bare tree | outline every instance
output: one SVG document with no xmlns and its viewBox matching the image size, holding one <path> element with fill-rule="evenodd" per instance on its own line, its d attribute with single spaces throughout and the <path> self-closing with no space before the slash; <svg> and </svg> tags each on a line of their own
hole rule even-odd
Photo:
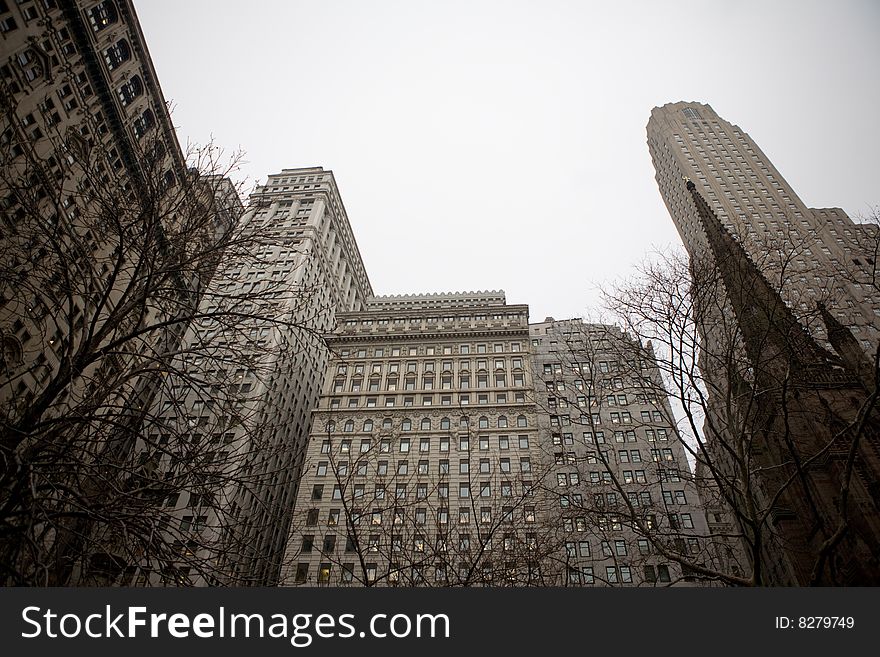
<svg viewBox="0 0 880 657">
<path fill-rule="evenodd" d="M 503 444 L 491 453 L 502 456 L 490 458 L 490 451 L 464 407 L 454 423 L 444 417 L 440 435 L 411 434 L 412 425 L 395 426 L 389 421 L 380 427 L 367 420 L 371 437 L 350 438 L 352 426 L 336 426 L 337 411 L 318 414 L 312 440 L 322 442 L 319 458 L 306 465 L 313 487 L 301 494 L 289 550 L 290 584 L 349 584 L 367 586 L 514 586 L 559 584 L 561 567 L 557 558 L 561 538 L 556 524 L 547 525 L 546 499 L 533 444 Z M 306 563 L 320 552 L 317 576 L 309 576 Z M 498 440 L 517 441 L 517 436 L 503 436 Z"/>
<path fill-rule="evenodd" d="M 569 584 L 664 586 L 707 578 L 696 566 L 710 564 L 708 531 L 691 472 L 650 345 L 643 345 L 613 325 L 576 320 L 550 321 L 539 329 L 534 378 L 538 383 L 535 401 L 549 420 L 539 443 L 544 447 L 545 493 L 552 501 L 548 521 L 560 529 L 564 550 L 560 555 L 569 561 Z"/>
<path fill-rule="evenodd" d="M 316 339 L 306 318 L 318 315 L 308 284 L 270 279 L 246 286 L 228 284 L 235 267 L 257 263 L 284 239 L 280 232 L 256 218 L 242 224 L 239 191 L 228 180 L 240 156 L 225 158 L 213 145 L 189 151 L 189 170 L 177 166 L 161 141 L 144 127 L 135 167 L 122 164 L 117 153 L 82 136 L 83 131 L 46 135 L 38 144 L 22 141 L 7 129 L 0 154 L 0 198 L 4 199 L 0 297 L 3 355 L 0 389 L 2 432 L 0 439 L 0 551 L 4 582 L 14 584 L 126 583 L 141 565 L 174 578 L 182 561 L 209 581 L 222 581 L 228 563 L 193 547 L 231 545 L 224 517 L 207 511 L 225 503 L 230 490 L 264 488 L 284 463 L 264 464 L 262 448 L 281 420 L 255 395 L 278 372 L 272 365 Z M 171 510 L 181 494 L 193 512 L 189 521 Z M 226 284 L 210 284 L 218 267 L 226 267 Z"/>
<path fill-rule="evenodd" d="M 676 437 L 696 466 L 696 483 L 708 512 L 713 533 L 705 558 L 696 559 L 649 531 L 644 532 L 656 548 L 703 577 L 735 585 L 868 583 L 878 580 L 876 516 L 878 471 L 877 346 L 858 343 L 850 330 L 839 321 L 846 313 L 830 315 L 824 305 L 842 306 L 847 293 L 840 286 L 845 276 L 808 289 L 789 283 L 804 270 L 796 265 L 802 245 L 787 240 L 766 247 L 767 261 L 755 264 L 705 207 L 701 209 L 712 249 L 703 257 L 666 256 L 643 267 L 635 279 L 606 293 L 606 301 L 623 327 L 656 355 L 660 377 L 642 377 L 648 395 L 671 393 L 680 418 Z"/>
</svg>

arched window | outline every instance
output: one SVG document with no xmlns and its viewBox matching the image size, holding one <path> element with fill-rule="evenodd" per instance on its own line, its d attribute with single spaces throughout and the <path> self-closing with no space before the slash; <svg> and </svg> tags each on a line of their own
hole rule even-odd
<svg viewBox="0 0 880 657">
<path fill-rule="evenodd" d="M 370 419 L 368 419 L 364 421 L 363 426 L 363 431 L 366 432 L 371 432 L 373 429 L 373 421 Z"/>
<path fill-rule="evenodd" d="M 124 107 L 134 101 L 138 96 L 142 95 L 144 91 L 144 87 L 140 76 L 136 75 L 132 77 L 117 90 L 118 97 Z"/>
<path fill-rule="evenodd" d="M 345 422 L 343 431 L 346 432 L 353 432 L 354 430 L 354 421 L 349 419 Z"/>
<path fill-rule="evenodd" d="M 522 415 L 521 415 L 517 417 L 517 427 L 524 427 L 528 426 L 526 417 Z"/>
<path fill-rule="evenodd" d="M 506 417 L 507 416 L 499 416 L 497 422 L 497 426 L 500 428 L 507 428 L 508 426 L 508 421 Z"/>
<path fill-rule="evenodd" d="M 404 431 L 410 431 L 412 428 L 412 424 L 410 419 L 405 417 L 402 421 L 401 426 L 401 430 Z"/>
<path fill-rule="evenodd" d="M 488 428 L 489 425 L 488 418 L 482 415 L 479 419 L 479 428 Z"/>
<path fill-rule="evenodd" d="M 21 344 L 18 339 L 10 335 L 5 335 L 2 340 L 2 353 L 3 361 L 7 367 L 13 367 L 19 365 L 23 359 L 23 350 Z"/>
<path fill-rule="evenodd" d="M 155 117 L 153 113 L 150 109 L 146 109 L 133 123 L 133 128 L 136 138 L 141 139 L 155 124 Z"/>
<path fill-rule="evenodd" d="M 335 431 L 336 426 L 334 421 L 331 420 L 327 422 L 327 430 L 330 434 L 331 433 Z"/>
<path fill-rule="evenodd" d="M 423 418 L 421 421 L 420 425 L 420 429 L 423 430 L 430 430 L 431 428 L 431 422 L 429 418 Z"/>
<path fill-rule="evenodd" d="M 104 51 L 104 57 L 108 67 L 111 71 L 117 68 L 131 57 L 131 49 L 126 39 L 122 39 Z"/>
<path fill-rule="evenodd" d="M 460 428 L 468 428 L 469 424 L 469 420 L 467 416 L 462 416 L 460 419 L 459 424 Z"/>
<path fill-rule="evenodd" d="M 151 162 L 157 162 L 163 159 L 167 151 L 163 142 L 159 140 L 155 140 L 150 145 L 147 154 Z"/>
<path fill-rule="evenodd" d="M 440 422 L 440 428 L 443 429 L 447 430 L 451 428 L 450 419 L 448 418 L 442 418 Z"/>
<path fill-rule="evenodd" d="M 118 13 L 115 5 L 112 0 L 105 0 L 88 11 L 88 18 L 94 32 L 99 32 L 118 20 Z"/>
<path fill-rule="evenodd" d="M 391 429 L 392 427 L 392 419 L 390 418 L 384 418 L 382 424 L 382 428 L 385 429 Z"/>
</svg>

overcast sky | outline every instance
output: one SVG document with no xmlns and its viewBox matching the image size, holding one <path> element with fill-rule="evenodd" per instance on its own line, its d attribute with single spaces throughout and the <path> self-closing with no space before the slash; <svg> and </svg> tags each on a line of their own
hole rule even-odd
<svg viewBox="0 0 880 657">
<path fill-rule="evenodd" d="M 284 168 L 320 165 L 333 171 L 376 294 L 505 289 L 509 303 L 529 303 L 533 320 L 593 315 L 599 284 L 628 275 L 650 252 L 681 243 L 657 189 L 644 131 L 652 107 L 680 100 L 702 101 L 750 134 L 810 207 L 839 206 L 855 217 L 880 204 L 880 3 L 871 0 L 682 2 L 480 1 L 202 0 L 135 0 L 139 18 L 182 144 L 209 141 L 248 153 L 242 176 L 251 185 Z"/>
</svg>

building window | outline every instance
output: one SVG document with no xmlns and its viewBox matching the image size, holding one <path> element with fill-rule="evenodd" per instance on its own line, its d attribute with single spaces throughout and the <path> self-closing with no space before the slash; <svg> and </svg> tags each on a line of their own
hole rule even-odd
<svg viewBox="0 0 880 657">
<path fill-rule="evenodd" d="M 104 58 L 109 70 L 114 70 L 131 58 L 131 49 L 126 39 L 122 39 L 104 51 Z"/>
<path fill-rule="evenodd" d="M 671 581 L 669 569 L 667 565 L 662 564 L 657 566 L 657 577 L 658 581 L 667 583 Z"/>
<path fill-rule="evenodd" d="M 131 78 L 116 91 L 123 106 L 130 104 L 132 102 L 143 93 L 144 89 L 143 84 L 140 77 L 136 75 Z"/>
<path fill-rule="evenodd" d="M 88 15 L 89 21 L 94 32 L 99 32 L 118 20 L 118 15 L 116 7 L 112 0 L 105 0 L 88 11 Z"/>
<path fill-rule="evenodd" d="M 133 125 L 132 123 L 134 133 L 137 139 L 141 139 L 155 124 L 155 117 L 153 113 L 150 109 L 146 109 L 141 116 L 134 120 Z"/>
</svg>

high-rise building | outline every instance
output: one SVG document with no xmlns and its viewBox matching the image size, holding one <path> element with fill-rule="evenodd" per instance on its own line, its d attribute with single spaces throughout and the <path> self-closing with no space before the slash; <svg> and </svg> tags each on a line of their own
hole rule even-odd
<svg viewBox="0 0 880 657">
<path fill-rule="evenodd" d="M 697 566 L 716 569 L 716 546 L 709 544 L 706 520 L 689 465 L 685 442 L 679 433 L 652 350 L 614 326 L 549 318 L 530 326 L 539 440 L 542 447 L 545 490 L 553 493 L 546 524 L 557 526 L 558 562 L 566 565 L 560 572 L 560 584 L 650 586 L 697 582 Z"/>
<path fill-rule="evenodd" d="M 677 103 L 654 109 L 648 125 L 648 141 L 662 195 L 690 256 L 698 360 L 702 375 L 698 387 L 706 391 L 704 451 L 696 466 L 712 519 L 709 529 L 742 539 L 730 561 L 749 564 L 746 580 L 760 584 L 865 584 L 879 581 L 880 419 L 870 400 L 877 381 L 872 364 L 878 345 L 880 305 L 873 275 L 877 242 L 876 226 L 853 223 L 840 209 L 808 209 L 746 133 L 718 117 L 707 104 Z"/>
<path fill-rule="evenodd" d="M 467 293 L 370 297 L 361 312 L 338 314 L 338 328 L 327 339 L 333 355 L 315 415 L 281 582 L 290 585 L 463 585 L 494 582 L 541 582 L 537 553 L 544 548 L 536 477 L 540 458 L 529 359 L 528 307 L 506 304 L 503 292 Z"/>
<path fill-rule="evenodd" d="M 317 406 L 330 355 L 321 337 L 336 325 L 338 313 L 358 311 L 372 292 L 333 174 L 319 167 L 282 170 L 255 191 L 241 220 L 245 233 L 251 228 L 260 236 L 255 257 L 225 257 L 201 304 L 205 319 L 186 334 L 179 369 L 182 375 L 169 386 L 176 394 L 157 400 L 157 412 L 165 429 L 176 426 L 177 443 L 193 443 L 210 452 L 211 461 L 194 468 L 174 486 L 166 505 L 166 532 L 177 542 L 179 555 L 142 562 L 137 582 L 199 584 L 271 585 L 277 581 L 311 424 L 311 410 Z M 169 446 L 157 428 L 155 435 L 147 435 L 143 447 L 147 454 L 162 444 L 166 452 L 156 467 L 172 474 L 182 446 Z M 229 302 L 243 319 L 234 329 L 210 319 L 215 306 Z M 207 370 L 204 357 L 191 358 L 187 345 L 216 345 Z"/>
<path fill-rule="evenodd" d="M 111 492 L 123 489 L 113 472 L 123 472 L 136 442 L 142 409 L 155 394 L 162 361 L 175 349 L 217 261 L 199 262 L 199 255 L 238 218 L 241 203 L 228 181 L 188 170 L 130 0 L 81 0 L 74 2 L 0 2 L 0 188 L 2 220 L 0 271 L 0 337 L 2 348 L 0 399 L 3 431 L 4 485 L 15 488 L 25 476 L 34 499 L 22 499 L 25 517 L 14 503 L 4 523 L 16 529 L 5 533 L 0 552 L 15 571 L 13 582 L 67 584 L 103 561 L 96 536 L 111 523 Z M 75 497 L 79 515 L 72 521 L 67 505 Z"/>
<path fill-rule="evenodd" d="M 103 252 L 115 248 L 111 237 L 99 234 L 92 226 L 76 226 L 77 218 L 92 212 L 81 186 L 92 172 L 86 154 L 100 154 L 101 174 L 120 187 L 136 188 L 153 175 L 144 162 L 141 142 L 158 134 L 164 146 L 163 169 L 169 180 L 186 176 L 185 164 L 131 2 L 3 3 L 0 7 L 1 40 L 4 57 L 0 64 L 3 109 L 2 130 L 2 160 L 4 184 L 3 215 L 9 229 L 4 231 L 5 252 L 16 255 L 15 244 L 33 240 L 34 231 L 47 231 L 47 226 L 31 226 L 36 215 L 45 213 L 47 222 L 63 222 L 82 243 L 69 245 L 71 252 L 80 247 L 89 257 L 63 263 L 67 268 L 101 266 Z M 52 371 L 59 369 L 58 351 L 67 340 L 71 327 L 55 326 L 51 299 L 44 299 L 35 286 L 48 295 L 54 290 L 43 281 L 38 270 L 54 268 L 51 248 L 34 248 L 33 262 L 12 262 L 20 275 L 33 278 L 37 285 L 13 285 L 13 279 L 5 279 L 0 314 L 6 367 L 23 370 L 0 388 L 0 399 L 37 394 Z M 39 340 L 40 335 L 55 336 L 50 340 Z"/>
<path fill-rule="evenodd" d="M 707 254 L 708 244 L 691 197 L 682 179 L 690 179 L 725 227 L 804 324 L 820 338 L 827 338 L 815 303 L 822 302 L 837 319 L 850 328 L 866 352 L 873 353 L 880 339 L 880 302 L 872 284 L 878 238 L 876 225 L 854 223 L 841 208 L 809 209 L 747 132 L 719 117 L 709 105 L 691 102 L 677 102 L 653 109 L 647 126 L 648 144 L 660 192 L 690 256 Z"/>
</svg>

